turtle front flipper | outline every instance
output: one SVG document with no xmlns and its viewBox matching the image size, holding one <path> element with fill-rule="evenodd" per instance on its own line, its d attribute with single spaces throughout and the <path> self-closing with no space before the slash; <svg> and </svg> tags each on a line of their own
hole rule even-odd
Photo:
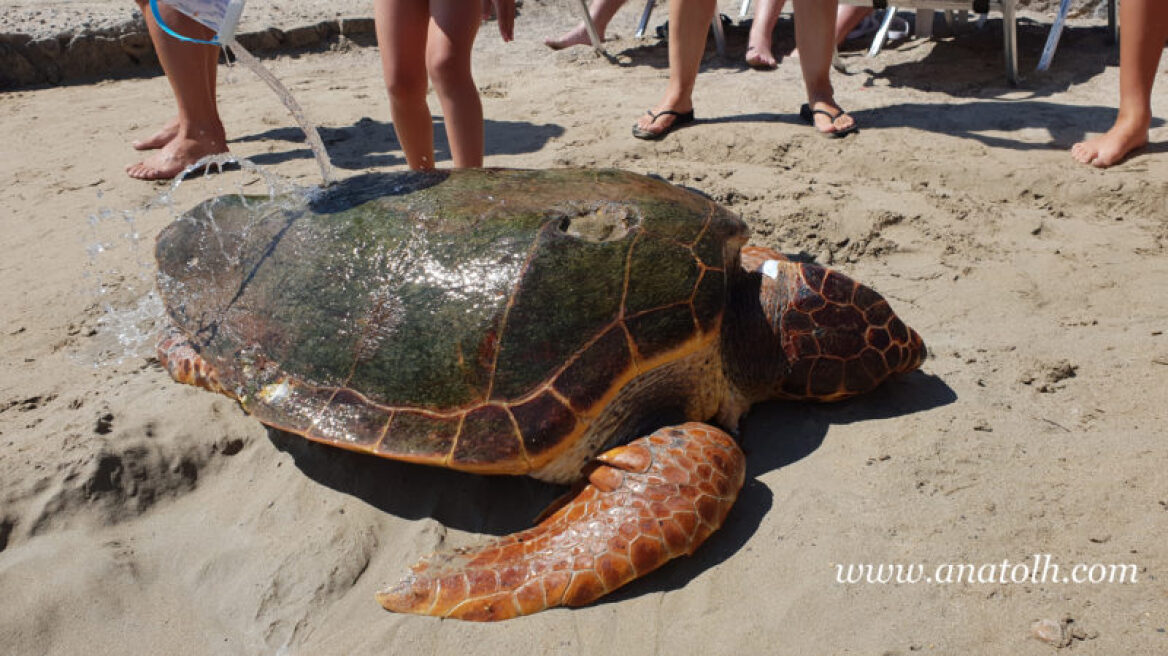
<svg viewBox="0 0 1168 656">
<path fill-rule="evenodd" d="M 482 547 L 435 554 L 414 565 L 411 575 L 377 596 L 384 607 L 392 611 L 480 621 L 504 620 L 558 606 L 580 606 L 590 602 L 678 556 L 691 554 L 723 521 L 743 484 L 745 467 L 743 452 L 729 435 L 707 424 L 690 423 L 663 429 L 600 455 L 580 493 L 534 528 L 492 541 Z"/>
</svg>

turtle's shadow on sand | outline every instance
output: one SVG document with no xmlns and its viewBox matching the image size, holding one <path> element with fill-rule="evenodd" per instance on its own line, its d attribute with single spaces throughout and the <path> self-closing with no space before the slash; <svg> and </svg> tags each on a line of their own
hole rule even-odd
<svg viewBox="0 0 1168 656">
<path fill-rule="evenodd" d="M 334 167 L 345 170 L 358 170 L 405 165 L 405 160 L 391 123 L 364 117 L 349 126 L 339 127 L 319 126 L 318 131 Z M 538 124 L 522 121 L 505 121 L 485 119 L 485 155 L 516 155 L 536 152 L 545 147 L 548 141 L 564 134 L 564 127 L 554 124 Z M 288 126 L 233 138 L 230 143 L 281 141 L 302 144 L 307 140 L 300 127 Z M 247 158 L 260 166 L 271 166 L 292 160 L 313 158 L 312 152 L 305 147 L 275 152 L 259 153 Z M 442 116 L 433 116 L 435 160 L 440 166 L 452 161 Z"/>
<path fill-rule="evenodd" d="M 296 466 L 308 477 L 320 484 L 359 499 L 383 511 L 405 519 L 416 520 L 432 517 L 446 526 L 460 530 L 493 535 L 503 535 L 529 528 L 542 510 L 565 491 L 565 487 L 542 482 L 526 477 L 477 475 L 435 467 L 400 462 L 342 450 L 308 441 L 300 436 L 269 428 L 268 434 L 275 447 L 291 455 Z"/>
<path fill-rule="evenodd" d="M 806 457 L 819 447 L 831 425 L 913 414 L 952 403 L 957 395 L 939 378 L 918 371 L 885 384 L 871 394 L 837 404 L 777 403 L 759 404 L 743 422 L 741 439 L 747 458 L 746 483 L 723 528 L 712 536 L 691 558 L 683 558 L 601 600 L 603 604 L 648 593 L 680 588 L 699 574 L 736 554 L 752 537 L 773 505 L 773 494 L 757 477 Z M 529 528 L 539 513 L 566 489 L 525 477 L 476 475 L 376 458 L 313 443 L 295 435 L 269 428 L 269 437 L 277 448 L 290 454 L 296 466 L 315 482 L 354 497 L 401 518 L 415 520 L 429 517 L 455 529 L 491 535 L 503 535 Z"/>
</svg>

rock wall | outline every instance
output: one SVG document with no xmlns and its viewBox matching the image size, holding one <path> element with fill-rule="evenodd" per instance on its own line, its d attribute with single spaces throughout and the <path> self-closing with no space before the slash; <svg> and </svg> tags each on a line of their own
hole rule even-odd
<svg viewBox="0 0 1168 656">
<path fill-rule="evenodd" d="M 64 32 L 52 37 L 34 37 L 27 34 L 0 34 L 0 91 L 41 84 L 57 84 L 90 80 L 96 77 L 134 74 L 157 70 L 158 63 L 144 21 L 139 19 L 90 31 Z M 251 52 L 260 54 L 315 47 L 348 39 L 362 43 L 372 43 L 374 27 L 372 18 L 338 18 L 287 30 L 273 28 L 237 35 L 238 42 Z"/>
</svg>

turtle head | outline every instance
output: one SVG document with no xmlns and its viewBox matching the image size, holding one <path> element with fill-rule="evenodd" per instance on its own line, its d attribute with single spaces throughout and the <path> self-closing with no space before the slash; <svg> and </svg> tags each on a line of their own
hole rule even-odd
<svg viewBox="0 0 1168 656">
<path fill-rule="evenodd" d="M 770 249 L 745 247 L 741 257 L 744 276 L 731 294 L 731 311 L 734 315 L 727 339 L 727 368 L 740 391 L 753 400 L 778 398 L 832 401 L 869 391 L 893 374 L 910 372 L 918 368 L 926 357 L 926 348 L 920 336 L 900 320 L 879 293 L 835 271 L 817 264 L 793 261 Z"/>
</svg>

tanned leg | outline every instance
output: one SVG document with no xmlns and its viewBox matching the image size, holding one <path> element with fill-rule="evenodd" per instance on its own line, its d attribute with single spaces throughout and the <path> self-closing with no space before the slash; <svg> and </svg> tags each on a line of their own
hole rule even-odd
<svg viewBox="0 0 1168 656">
<path fill-rule="evenodd" d="M 416 170 L 434 169 L 433 123 L 426 99 L 428 84 L 425 61 L 422 53 L 426 52 L 430 16 L 427 2 L 416 0 L 376 0 L 374 7 L 376 31 L 384 78 L 390 102 L 391 115 L 395 131 L 409 167 Z M 478 17 L 477 4 L 473 13 Z"/>
<path fill-rule="evenodd" d="M 873 13 L 873 8 L 860 6 L 848 5 L 840 5 L 837 12 L 835 26 L 835 43 L 837 46 L 845 40 L 847 36 L 864 18 Z"/>
<path fill-rule="evenodd" d="M 625 0 L 594 0 L 588 9 L 599 38 L 603 41 L 607 26 L 617 11 L 624 4 Z M 576 45 L 592 45 L 584 23 L 582 22 L 575 27 L 555 39 L 544 39 L 545 45 L 554 50 L 558 50 Z"/>
<path fill-rule="evenodd" d="M 837 11 L 835 23 L 835 32 L 834 41 L 837 46 L 845 41 L 848 35 L 863 19 L 874 11 L 871 7 L 856 6 L 844 4 L 839 6 Z M 798 57 L 798 48 L 789 55 L 793 58 Z"/>
<path fill-rule="evenodd" d="M 144 0 L 138 0 L 161 64 L 171 86 L 178 108 L 174 133 L 158 152 L 138 163 L 125 167 L 131 177 L 147 180 L 170 179 L 205 155 L 227 152 L 225 133 L 218 113 L 214 91 L 214 77 L 218 50 L 212 46 L 182 42 L 162 32 Z M 210 39 L 213 34 L 211 30 L 166 5 L 160 7 L 164 20 L 178 32 L 200 38 Z"/>
<path fill-rule="evenodd" d="M 1157 68 L 1168 36 L 1168 5 L 1162 0 L 1123 0 L 1120 4 L 1120 96 L 1118 114 L 1114 125 L 1104 134 L 1074 145 L 1071 150 L 1073 158 L 1082 163 L 1104 168 L 1118 163 L 1134 150 L 1147 144 L 1151 117 L 1151 93 Z"/>
<path fill-rule="evenodd" d="M 774 29 L 786 0 L 761 0 L 756 10 L 748 40 L 748 46 L 745 57 L 746 63 L 753 68 L 766 69 L 773 69 L 778 65 L 772 51 L 772 37 Z"/>
<path fill-rule="evenodd" d="M 835 114 L 842 111 L 834 99 L 830 76 L 832 59 L 834 51 L 834 33 L 838 2 L 834 0 L 794 0 L 796 39 L 809 105 L 812 110 L 825 110 Z M 829 133 L 847 129 L 855 125 L 854 119 L 846 114 L 841 114 L 833 120 L 822 114 L 813 114 L 815 128 L 821 132 Z"/>
<path fill-rule="evenodd" d="M 179 119 L 177 114 L 153 135 L 143 140 L 136 140 L 131 143 L 133 149 L 143 151 L 161 148 L 171 141 L 177 134 L 179 130 Z M 215 48 L 206 48 L 205 53 L 205 70 L 207 81 L 208 97 L 217 98 L 217 75 L 219 51 Z"/>
<path fill-rule="evenodd" d="M 716 9 L 716 0 L 672 0 L 669 5 L 669 46 L 670 77 L 665 95 L 653 111 L 655 115 L 667 109 L 683 113 L 693 110 L 692 94 L 705 48 L 707 33 Z M 671 115 L 663 115 L 655 119 L 647 114 L 638 119 L 637 126 L 643 131 L 657 133 L 665 132 L 677 118 Z"/>
<path fill-rule="evenodd" d="M 483 116 L 481 101 L 472 75 L 471 56 L 474 40 L 481 21 L 481 13 L 467 9 L 465 0 L 431 0 L 431 18 L 425 60 L 427 70 L 443 109 L 444 122 L 453 162 L 455 168 L 476 168 L 482 166 L 484 149 Z"/>
</svg>

